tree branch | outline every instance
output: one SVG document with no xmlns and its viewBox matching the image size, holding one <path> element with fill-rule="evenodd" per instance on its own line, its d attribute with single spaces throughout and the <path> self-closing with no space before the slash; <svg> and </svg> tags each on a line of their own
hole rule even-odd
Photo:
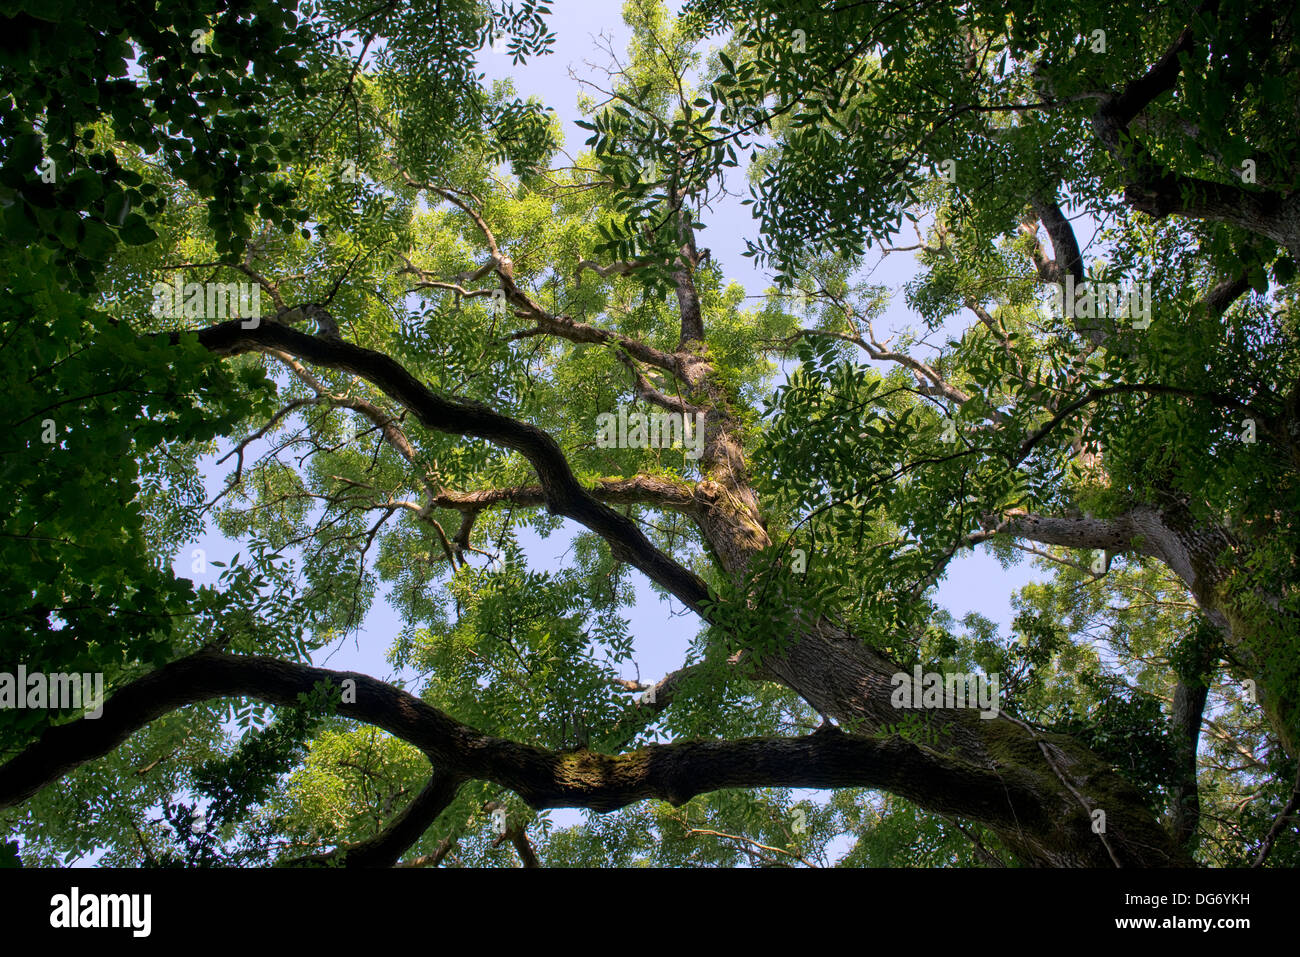
<svg viewBox="0 0 1300 957">
<path fill-rule="evenodd" d="M 537 473 L 548 510 L 576 521 L 604 538 L 617 558 L 631 563 L 693 610 L 701 613 L 708 589 L 700 579 L 656 548 L 633 522 L 592 497 L 576 479 L 558 443 L 544 430 L 504 415 L 478 402 L 441 398 L 391 357 L 347 342 L 317 338 L 276 323 L 263 323 L 249 330 L 237 320 L 205 328 L 198 333 L 199 341 L 216 355 L 233 355 L 270 348 L 280 349 L 316 365 L 348 371 L 364 379 L 413 412 L 424 426 L 445 433 L 474 437 L 522 453 Z M 179 341 L 180 333 L 169 333 L 171 341 Z"/>
<path fill-rule="evenodd" d="M 1060 283 L 1065 281 L 1066 276 L 1073 276 L 1076 283 L 1082 282 L 1084 277 L 1081 251 L 1071 223 L 1056 202 L 1051 199 L 1035 198 L 1031 204 L 1035 214 L 1043 225 L 1052 244 L 1054 258 L 1050 262 L 1041 259 L 1041 254 L 1034 257 L 1039 274 L 1047 282 Z"/>
<path fill-rule="evenodd" d="M 483 734 L 457 721 L 410 694 L 362 674 L 332 671 L 261 656 L 237 656 L 206 650 L 167 665 L 121 688 L 105 703 L 100 719 L 84 718 L 46 730 L 40 739 L 0 768 L 0 808 L 16 805 L 82 764 L 108 753 L 145 724 L 186 705 L 222 697 L 249 697 L 279 705 L 291 705 L 322 682 L 336 688 L 353 681 L 355 693 L 336 706 L 340 715 L 375 725 L 423 750 L 445 773 L 489 781 L 512 790 L 533 808 L 576 807 L 610 811 L 644 799 L 661 799 L 678 807 L 696 795 L 724 788 L 777 787 L 879 787 L 916 801 L 941 810 L 1012 827 L 1048 826 L 1047 813 L 1039 795 L 993 769 L 977 767 L 900 738 L 864 738 L 826 730 L 801 738 L 754 738 L 720 742 L 694 741 L 648 746 L 630 754 L 611 756 L 588 751 L 556 752 Z M 402 838 L 441 803 L 445 790 L 424 794 L 398 828 Z M 396 834 L 381 839 L 385 860 L 398 840 Z"/>
<path fill-rule="evenodd" d="M 639 474 L 628 479 L 600 478 L 587 491 L 590 496 L 608 504 L 634 504 L 650 506 L 697 516 L 706 505 L 695 497 L 693 484 L 643 474 Z M 545 491 L 539 484 L 464 492 L 457 492 L 441 488 L 431 500 L 429 505 L 473 514 L 501 503 L 524 507 L 538 507 L 546 504 Z"/>
<path fill-rule="evenodd" d="M 617 358 L 632 372 L 634 380 L 634 394 L 648 402 L 675 413 L 685 415 L 693 415 L 703 410 L 675 396 L 668 396 L 655 387 L 636 365 L 628 354 L 619 349 L 616 353 Z"/>
<path fill-rule="evenodd" d="M 290 863 L 302 865 L 327 864 L 336 859 L 342 859 L 344 866 L 352 868 L 393 867 L 404 852 L 419 840 L 437 818 L 454 800 L 464 779 L 452 771 L 440 770 L 434 774 L 421 792 L 385 830 L 367 840 L 324 854 L 296 860 Z"/>
<path fill-rule="evenodd" d="M 1300 771 L 1298 771 L 1296 781 L 1291 796 L 1282 811 L 1275 820 L 1268 833 L 1252 867 L 1259 867 L 1263 865 L 1282 830 L 1289 816 L 1293 814 L 1300 805 Z"/>
<path fill-rule="evenodd" d="M 1147 147 L 1130 132 L 1130 123 L 1159 96 L 1175 88 L 1183 67 L 1179 59 L 1191 52 L 1195 44 L 1195 21 L 1204 15 L 1217 13 L 1218 0 L 1206 0 L 1157 62 L 1144 75 L 1129 82 L 1121 92 L 1104 95 L 1093 117 L 1093 125 L 1098 137 L 1128 174 L 1124 200 L 1134 207 L 1158 219 L 1173 214 L 1228 223 L 1276 241 L 1296 257 L 1300 257 L 1300 194 L 1256 189 L 1172 173 L 1157 163 Z"/>
</svg>

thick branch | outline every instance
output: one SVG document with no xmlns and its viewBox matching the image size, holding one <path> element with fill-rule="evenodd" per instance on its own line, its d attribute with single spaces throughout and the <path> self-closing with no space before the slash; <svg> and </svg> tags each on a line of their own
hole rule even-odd
<svg viewBox="0 0 1300 957">
<path fill-rule="evenodd" d="M 509 839 L 516 851 L 524 868 L 540 868 L 541 865 L 522 825 L 511 828 L 505 837 Z"/>
<path fill-rule="evenodd" d="M 1195 45 L 1195 19 L 1218 10 L 1217 0 L 1207 0 L 1157 62 L 1144 75 L 1128 83 L 1122 92 L 1105 95 L 1094 116 L 1093 125 L 1099 139 L 1123 166 L 1128 178 L 1124 197 L 1133 207 L 1158 218 L 1173 214 L 1228 223 L 1269 238 L 1286 247 L 1294 257 L 1300 255 L 1300 194 L 1257 189 L 1176 174 L 1162 167 L 1129 128 L 1134 119 L 1159 96 L 1174 89 L 1183 68 L 1180 58 L 1190 53 Z"/>
<path fill-rule="evenodd" d="M 1076 283 L 1082 283 L 1084 276 L 1081 252 L 1072 225 L 1057 203 L 1053 200 L 1035 199 L 1032 204 L 1035 214 L 1043 225 L 1052 244 L 1054 258 L 1050 262 L 1035 260 L 1041 278 L 1049 282 L 1063 283 L 1067 275 L 1074 277 Z"/>
<path fill-rule="evenodd" d="M 1171 822 L 1174 839 L 1181 845 L 1186 845 L 1195 834 L 1199 825 L 1200 805 L 1197 771 L 1197 754 L 1204 709 L 1208 695 L 1208 682 L 1180 679 L 1175 688 L 1171 720 L 1177 764 L 1175 771 L 1176 777 L 1171 790 Z"/>
<path fill-rule="evenodd" d="M 670 396 L 657 389 L 641 371 L 626 353 L 620 351 L 616 353 L 620 361 L 632 372 L 634 380 L 634 394 L 643 400 L 674 413 L 685 415 L 693 415 L 703 410 L 675 396 Z"/>
<path fill-rule="evenodd" d="M 1212 605 L 1205 605 L 1207 583 L 1205 579 L 1206 557 L 1215 555 L 1232 544 L 1220 530 L 1203 530 L 1198 534 L 1172 527 L 1164 514 L 1150 507 L 1136 507 L 1127 513 L 1110 519 L 1038 516 L 1013 511 L 996 524 L 996 530 L 1022 539 L 1070 548 L 1136 554 L 1158 559 L 1168 566 L 1201 602 L 1207 614 L 1221 627 L 1226 627 L 1222 612 Z"/>
<path fill-rule="evenodd" d="M 433 775 L 422 791 L 384 831 L 364 841 L 337 851 L 295 862 L 305 864 L 324 864 L 341 855 L 346 867 L 354 868 L 377 867 L 394 867 L 403 853 L 419 840 L 436 819 L 454 800 L 464 779 L 453 772 L 442 770 Z"/>
<path fill-rule="evenodd" d="M 413 412 L 424 426 L 442 432 L 478 438 L 521 453 L 536 470 L 549 511 L 577 521 L 607 540 L 615 556 L 630 563 L 693 610 L 700 611 L 708 589 L 695 575 L 655 548 L 633 522 L 593 498 L 577 481 L 558 443 L 544 430 L 503 415 L 480 403 L 442 398 L 412 376 L 404 367 L 389 356 L 342 341 L 320 339 L 274 323 L 264 323 L 253 329 L 244 328 L 239 320 L 204 328 L 198 335 L 200 342 L 217 355 L 233 355 L 270 348 L 280 349 L 316 365 L 348 371 L 368 381 Z"/>
<path fill-rule="evenodd" d="M 649 746 L 627 755 L 610 756 L 587 751 L 560 753 L 483 734 L 458 722 L 414 696 L 363 674 L 332 671 L 265 657 L 229 655 L 209 650 L 181 659 L 127 685 L 106 701 L 100 719 L 82 719 L 48 729 L 37 742 L 0 768 L 0 807 L 16 805 L 82 764 L 108 753 L 149 722 L 188 704 L 222 697 L 250 697 L 279 705 L 291 705 L 321 682 L 340 689 L 345 681 L 355 682 L 355 693 L 337 706 L 341 715 L 372 724 L 422 749 L 439 768 L 466 778 L 488 780 L 514 791 L 533 808 L 580 807 L 609 811 L 652 797 L 680 805 L 697 795 L 724 788 L 783 787 L 879 787 L 939 809 L 1009 826 L 1028 827 L 1046 824 L 1040 797 L 990 769 L 976 767 L 899 738 L 862 738 L 828 730 L 800 738 L 755 738 L 720 742 L 696 741 Z M 444 799 L 440 790 L 417 798 L 418 811 L 400 825 L 401 838 Z M 379 841 L 386 860 L 398 838 Z"/>
</svg>

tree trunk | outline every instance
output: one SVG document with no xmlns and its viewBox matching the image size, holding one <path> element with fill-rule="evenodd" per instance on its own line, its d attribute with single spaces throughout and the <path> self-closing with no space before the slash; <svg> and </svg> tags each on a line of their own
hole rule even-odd
<svg viewBox="0 0 1300 957">
<path fill-rule="evenodd" d="M 1192 862 L 1143 804 L 1142 796 L 1108 764 L 1068 736 L 1040 732 L 1004 714 L 984 719 L 975 709 L 947 708 L 904 712 L 892 705 L 894 675 L 906 670 L 844 630 L 825 620 L 803 626 L 781 651 L 760 661 L 759 673 L 795 691 L 814 708 L 861 734 L 877 734 L 911 714 L 921 715 L 928 743 L 918 743 L 938 760 L 967 771 L 973 782 L 991 773 L 1003 786 L 1001 794 L 989 789 L 935 789 L 904 782 L 891 790 L 929 811 L 963 817 L 988 827 L 1027 864 L 1055 867 L 1078 866 L 1189 866 Z M 724 524 L 715 508 L 713 520 L 705 524 L 705 533 L 729 574 L 743 573 L 741 562 L 769 542 L 756 513 L 746 510 Z M 744 495 L 729 496 L 729 502 L 743 501 Z"/>
</svg>

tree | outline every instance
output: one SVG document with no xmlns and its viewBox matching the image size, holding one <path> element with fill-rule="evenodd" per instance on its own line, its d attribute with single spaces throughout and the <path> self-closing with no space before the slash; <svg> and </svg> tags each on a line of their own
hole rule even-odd
<svg viewBox="0 0 1300 957">
<path fill-rule="evenodd" d="M 486 13 L 468 4 L 307 11 L 312 33 L 259 76 L 257 133 L 194 161 L 154 162 L 133 125 L 88 100 L 68 142 L 110 142 L 126 188 L 158 198 L 141 229 L 84 265 L 56 223 L 25 212 L 36 244 L 3 249 L 16 283 L 5 294 L 6 379 L 42 383 L 10 409 L 3 575 L 12 650 L 45 671 L 103 671 L 112 691 L 99 718 L 6 711 L 0 802 L 29 859 L 106 848 L 109 862 L 435 864 L 450 860 L 545 862 L 819 863 L 836 833 L 857 836 L 846 862 L 1142 866 L 1293 858 L 1294 533 L 1295 351 L 1286 259 L 1233 233 L 1113 215 L 1110 268 L 1163 270 L 1145 337 L 1095 316 L 1040 316 L 1035 283 L 1086 276 L 1055 182 L 1105 205 L 1097 159 L 1065 152 L 1051 192 L 1021 189 L 1054 140 L 1041 126 L 960 128 L 974 162 L 1002 150 L 1012 171 L 971 197 L 962 178 L 904 176 L 896 154 L 928 139 L 929 126 L 886 133 L 923 88 L 985 103 L 1005 74 L 1071 104 L 1084 99 L 1035 44 L 1042 11 L 877 23 L 875 5 L 800 38 L 804 60 L 775 51 L 809 8 L 774 4 L 767 19 L 739 21 L 727 4 L 700 4 L 676 20 L 651 0 L 633 0 L 631 57 L 590 104 L 591 152 L 561 166 L 551 119 L 505 84 L 480 90 L 469 64 L 477 46 L 508 26 L 522 54 L 545 49 L 542 5 Z M 979 320 L 933 357 L 874 334 L 884 294 L 859 280 L 864 242 L 904 215 L 917 222 L 923 274 L 908 297 L 932 331 L 961 307 Z M 773 140 L 750 164 L 764 227 L 757 249 L 787 282 L 754 310 L 699 237 L 747 138 L 760 129 Z M 955 554 L 986 543 L 1010 561 L 1018 545 L 1063 570 L 1023 594 L 1013 636 L 937 608 L 933 589 Z M 654 683 L 624 678 L 632 643 L 622 616 L 638 574 L 701 621 L 690 661 Z M 310 664 L 310 654 L 358 625 L 385 580 L 405 623 L 391 654 L 430 677 L 417 692 Z M 252 554 L 200 589 L 167 563 L 208 515 Z M 948 699 L 899 710 L 914 671 L 1004 678 L 1005 697 L 982 711 Z M 531 569 L 519 532 L 555 533 L 564 518 L 580 529 L 566 568 Z M 1212 766 L 1197 746 L 1211 699 L 1218 741 L 1251 757 L 1244 770 Z M 1222 668 L 1256 681 L 1270 727 L 1223 694 Z M 209 502 L 195 468 L 223 437 L 234 468 Z M 618 812 L 557 833 L 536 812 L 559 806 Z M 246 178 L 206 172 L 258 152 L 261 139 L 286 147 Z M 1260 786 L 1250 820 L 1218 820 L 1245 779 Z M 812 222 L 791 200 L 806 189 L 829 240 L 798 251 Z M 1226 443 L 1222 432 L 1240 415 L 1254 418 L 1258 442 Z M 22 99 L 21 123 L 48 125 L 46 100 Z M 232 744 L 221 728 L 232 698 L 248 731 Z M 833 789 L 828 805 L 794 802 L 792 788 Z M 1235 256 L 1248 277 L 1213 286 L 1223 260 Z M 706 58 L 700 36 L 725 27 L 729 47 Z M 789 304 L 791 282 L 817 310 L 807 325 Z M 1088 647 L 1099 621 L 1124 662 Z M 934 66 L 907 76 L 888 62 L 905 52 Z M 72 804 L 93 809 L 90 833 L 67 827 Z M 320 89 L 303 90 L 295 56 L 314 65 Z M 43 209 L 11 175 L 17 209 Z M 872 201 L 855 208 L 856 157 Z M 427 55 L 416 39 L 430 30 L 447 41 Z M 800 361 L 782 384 L 774 357 Z M 993 64 L 1008 29 L 1010 68 Z M 441 73 L 450 92 L 426 99 Z"/>
<path fill-rule="evenodd" d="M 1299 677 L 1290 650 L 1295 630 L 1294 575 L 1298 400 L 1290 297 L 1300 243 L 1291 225 L 1297 200 L 1296 143 L 1282 117 L 1294 109 L 1296 30 L 1290 7 L 1208 3 L 1195 7 L 1017 5 L 923 6 L 905 19 L 891 5 L 731 4 L 701 1 L 692 13 L 703 24 L 735 26 L 739 51 L 714 96 L 749 135 L 774 123 L 782 130 L 781 150 L 768 153 L 755 190 L 765 227 L 758 252 L 784 269 L 810 246 L 854 249 L 889 236 L 921 209 L 935 209 L 935 230 L 917 242 L 929 271 L 909 297 L 931 326 L 967 308 L 1003 353 L 993 366 L 965 371 L 979 388 L 956 388 L 941 370 L 909 367 L 947 417 L 995 430 L 1010 442 L 966 451 L 1018 467 L 1055 430 L 1105 441 L 1108 502 L 1043 500 L 1032 503 L 1047 514 L 1002 508 L 979 515 L 985 527 L 1024 541 L 1144 555 L 1170 566 L 1225 636 L 1239 671 L 1259 682 L 1261 699 L 1287 751 L 1295 752 Z M 1043 368 L 1012 346 L 1028 329 L 1013 306 L 1035 307 L 1048 283 L 1073 289 L 1107 279 L 1145 281 L 1155 300 L 1140 316 L 1106 314 L 1083 298 L 1054 325 L 1031 327 L 1038 341 L 1052 336 Z M 1063 201 L 1104 226 L 1107 259 L 1088 269 Z M 852 313 L 836 302 L 839 314 L 814 334 L 845 337 L 875 359 L 897 357 L 852 332 Z M 968 527 L 943 536 L 959 549 Z M 1081 503 L 1088 516 L 1064 513 Z M 1234 307 L 1252 291 L 1262 298 Z"/>
</svg>

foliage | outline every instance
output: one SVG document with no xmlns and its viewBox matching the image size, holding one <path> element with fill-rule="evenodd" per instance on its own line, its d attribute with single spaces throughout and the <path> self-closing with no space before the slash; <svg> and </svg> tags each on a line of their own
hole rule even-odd
<svg viewBox="0 0 1300 957">
<path fill-rule="evenodd" d="M 300 663 L 358 629 L 381 601 L 401 617 L 388 654 L 423 704 L 479 733 L 580 763 L 666 741 L 790 738 L 863 721 L 832 720 L 773 668 L 810 629 L 901 668 L 1000 676 L 1005 721 L 1080 749 L 1134 786 L 1151 815 L 1169 815 L 1187 780 L 1171 727 L 1176 696 L 1193 688 L 1208 700 L 1195 770 L 1201 813 L 1188 853 L 1214 866 L 1250 863 L 1291 795 L 1300 690 L 1296 421 L 1295 249 L 1239 222 L 1136 210 L 1125 189 L 1144 171 L 1244 189 L 1237 169 L 1254 160 L 1261 190 L 1294 190 L 1295 15 L 1228 2 L 1196 16 L 1201 35 L 1171 94 L 1148 104 L 1141 146 L 1117 151 L 1092 135 L 1097 98 L 1145 72 L 1183 27 L 1184 9 L 1029 1 L 926 6 L 904 17 L 891 4 L 693 0 L 678 17 L 654 0 L 629 1 L 630 54 L 584 117 L 588 150 L 568 158 L 554 113 L 507 82 L 483 85 L 474 57 L 502 37 L 515 63 L 550 50 L 546 3 L 239 3 L 3 5 L 0 75 L 12 95 L 1 103 L 0 373 L 9 388 L 0 453 L 0 663 L 104 676 L 107 693 L 200 649 Z M 190 705 L 147 723 L 122 746 L 0 814 L 0 864 L 55 865 L 95 855 L 105 865 L 240 866 L 336 856 L 383 832 L 443 766 L 417 747 L 348 716 L 324 690 L 285 708 L 243 698 Z M 486 779 L 465 781 L 402 856 L 422 864 L 585 866 L 984 866 L 1023 863 L 992 828 L 857 786 L 815 796 L 787 787 L 731 789 L 561 817 Z M 562 453 L 576 485 L 705 591 L 696 638 L 657 702 L 637 665 L 630 615 L 638 560 L 629 540 L 562 523 L 556 484 L 527 454 L 539 444 Z M 1080 276 L 1149 279 L 1153 323 L 1091 323 L 1043 309 L 1046 252 L 1037 227 L 1060 202 L 1099 227 Z M 256 284 L 266 308 L 257 325 L 310 336 L 312 362 L 265 343 L 223 356 L 206 346 L 240 317 L 159 314 L 153 288 L 174 280 Z M 1025 515 L 1103 523 L 1157 511 L 1218 544 L 1185 573 L 1138 537 L 1108 551 L 1015 536 Z M 958 556 L 980 546 L 1008 567 L 1034 556 L 1036 579 L 1015 594 L 1012 627 L 946 611 L 935 592 Z M 757 304 L 700 243 L 733 171 L 748 174 L 759 230 L 749 252 L 776 280 Z M 593 439 L 600 414 L 707 407 L 710 438 L 733 443 L 704 461 L 678 446 L 605 448 Z M 907 224 L 915 227 L 917 271 L 902 293 L 916 325 L 877 335 L 898 303 L 862 267 Z M 375 353 L 476 426 L 458 429 L 359 371 Z M 0 711 L 0 758 L 7 761 L 73 712 Z M 943 757 L 947 743 L 928 720 L 906 715 L 868 730 L 869 739 Z M 187 546 L 214 531 L 240 548 L 209 585 L 184 576 Z M 745 532 L 743 563 L 708 526 L 719 514 Z M 684 274 L 699 306 L 705 341 L 687 335 Z M 1300 860 L 1292 828 L 1269 851 L 1274 867 Z M 1223 281 L 1243 287 L 1223 309 L 1206 303 Z M 568 550 L 553 566 L 536 559 L 559 535 Z M 502 439 L 492 414 L 527 423 Z M 1239 690 L 1244 679 L 1264 688 L 1267 708 Z"/>
</svg>

